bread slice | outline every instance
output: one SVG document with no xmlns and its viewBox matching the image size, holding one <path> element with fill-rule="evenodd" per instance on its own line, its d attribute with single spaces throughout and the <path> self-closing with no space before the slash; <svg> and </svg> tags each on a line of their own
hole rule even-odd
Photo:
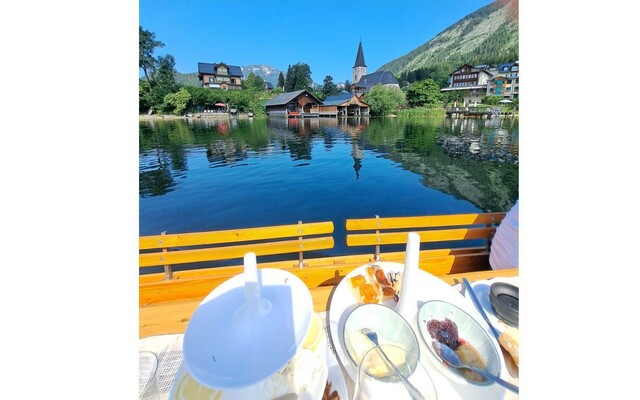
<svg viewBox="0 0 640 400">
<path fill-rule="evenodd" d="M 499 343 L 507 350 L 514 360 L 515 364 L 519 366 L 519 328 L 510 327 L 502 332 L 499 337 Z"/>
</svg>

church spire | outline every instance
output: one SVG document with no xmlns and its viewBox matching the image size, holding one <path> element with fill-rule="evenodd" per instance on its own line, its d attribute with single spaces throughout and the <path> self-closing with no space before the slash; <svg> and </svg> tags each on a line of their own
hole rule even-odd
<svg viewBox="0 0 640 400">
<path fill-rule="evenodd" d="M 363 51 L 362 46 L 362 42 L 360 41 L 358 49 L 354 67 L 366 67 L 364 59 Z"/>
<path fill-rule="evenodd" d="M 367 67 L 365 63 L 361 40 L 360 40 L 355 63 L 354 67 L 352 69 L 352 73 L 353 83 L 358 83 L 361 77 L 367 74 Z"/>
</svg>

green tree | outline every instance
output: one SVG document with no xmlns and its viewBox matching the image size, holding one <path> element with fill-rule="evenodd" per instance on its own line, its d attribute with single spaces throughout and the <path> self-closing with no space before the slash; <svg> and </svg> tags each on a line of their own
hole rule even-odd
<svg viewBox="0 0 640 400">
<path fill-rule="evenodd" d="M 263 78 L 259 76 L 255 75 L 256 74 L 252 71 L 242 83 L 242 84 L 243 89 L 254 89 L 258 91 L 264 91 L 265 87 L 265 82 Z"/>
<path fill-rule="evenodd" d="M 282 70 L 279 74 L 277 82 L 277 86 L 282 89 L 284 90 L 285 84 L 285 78 L 282 72 Z"/>
<path fill-rule="evenodd" d="M 156 79 L 151 84 L 153 90 L 150 95 L 151 101 L 151 107 L 161 107 L 164 103 L 164 98 L 167 94 L 176 92 L 179 88 L 179 86 L 176 81 L 175 59 L 170 55 L 166 55 L 158 57 L 158 66 L 156 74 Z"/>
<path fill-rule="evenodd" d="M 487 96 L 483 98 L 481 102 L 482 104 L 493 105 L 497 105 L 500 99 L 502 98 L 499 96 Z"/>
<path fill-rule="evenodd" d="M 143 70 L 146 79 L 149 84 L 149 91 L 151 91 L 151 82 L 157 65 L 157 61 L 154 55 L 156 48 L 164 47 L 164 43 L 157 40 L 155 33 L 146 30 L 141 26 L 139 26 L 139 68 Z"/>
<path fill-rule="evenodd" d="M 139 112 L 146 112 L 151 108 L 152 104 L 152 99 L 150 93 L 150 83 L 142 79 L 139 79 Z"/>
<path fill-rule="evenodd" d="M 172 112 L 176 115 L 182 115 L 185 111 L 191 99 L 191 96 L 188 90 L 184 88 L 182 88 L 175 93 L 169 93 L 164 97 L 163 102 L 162 109 L 167 112 Z"/>
<path fill-rule="evenodd" d="M 334 95 L 338 93 L 338 88 L 336 84 L 334 84 L 333 79 L 331 75 L 326 75 L 323 81 L 322 92 L 325 96 L 330 96 Z"/>
<path fill-rule="evenodd" d="M 284 88 L 285 92 L 289 92 L 293 91 L 294 84 L 295 82 L 293 72 L 291 65 L 289 65 L 287 71 L 286 75 Z"/>
<path fill-rule="evenodd" d="M 289 66 L 285 80 L 285 91 L 288 92 L 304 89 L 311 89 L 312 80 L 311 77 L 311 71 L 309 65 L 302 63 L 298 63 L 292 66 Z"/>
<path fill-rule="evenodd" d="M 406 94 L 406 100 L 410 106 L 415 106 L 432 105 L 441 100 L 442 96 L 440 92 L 440 88 L 434 80 L 430 79 L 414 82 L 403 89 Z"/>
<path fill-rule="evenodd" d="M 461 92 L 462 91 L 456 90 L 452 90 L 454 91 L 449 91 L 444 93 L 443 96 L 443 100 L 448 104 L 456 102 L 462 102 L 464 97 Z"/>
<path fill-rule="evenodd" d="M 211 91 L 211 89 L 201 87 L 191 86 L 185 86 L 184 89 L 188 91 L 190 95 L 190 100 L 188 108 L 196 110 L 201 110 L 205 108 L 207 97 L 207 91 Z"/>
<path fill-rule="evenodd" d="M 397 88 L 377 84 L 370 91 L 365 94 L 364 99 L 365 102 L 370 105 L 372 115 L 385 115 L 398 108 L 398 107 L 406 103 L 406 97 L 404 92 Z"/>
</svg>

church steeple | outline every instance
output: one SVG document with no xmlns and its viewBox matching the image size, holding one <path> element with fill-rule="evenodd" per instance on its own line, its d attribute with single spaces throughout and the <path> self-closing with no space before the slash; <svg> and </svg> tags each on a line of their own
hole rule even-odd
<svg viewBox="0 0 640 400">
<path fill-rule="evenodd" d="M 362 46 L 362 42 L 360 41 L 358 49 L 354 67 L 367 67 L 365 64 Z"/>
<path fill-rule="evenodd" d="M 363 75 L 367 75 L 367 67 L 365 63 L 364 58 L 362 46 L 362 42 L 360 41 L 355 62 L 353 69 L 353 83 L 357 83 Z"/>
</svg>

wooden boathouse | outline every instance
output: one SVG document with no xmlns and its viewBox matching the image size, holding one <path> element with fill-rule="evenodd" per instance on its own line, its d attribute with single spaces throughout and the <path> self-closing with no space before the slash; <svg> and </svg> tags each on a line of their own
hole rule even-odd
<svg viewBox="0 0 640 400">
<path fill-rule="evenodd" d="M 266 114 L 270 117 L 275 116 L 294 118 L 319 117 L 319 106 L 323 103 L 306 89 L 298 90 L 298 91 L 283 93 L 266 102 L 265 107 Z"/>
<path fill-rule="evenodd" d="M 322 104 L 318 107 L 320 116 L 368 116 L 370 108 L 369 105 L 362 101 L 357 95 L 345 91 L 340 94 L 334 96 L 330 96 L 325 99 Z"/>
</svg>

